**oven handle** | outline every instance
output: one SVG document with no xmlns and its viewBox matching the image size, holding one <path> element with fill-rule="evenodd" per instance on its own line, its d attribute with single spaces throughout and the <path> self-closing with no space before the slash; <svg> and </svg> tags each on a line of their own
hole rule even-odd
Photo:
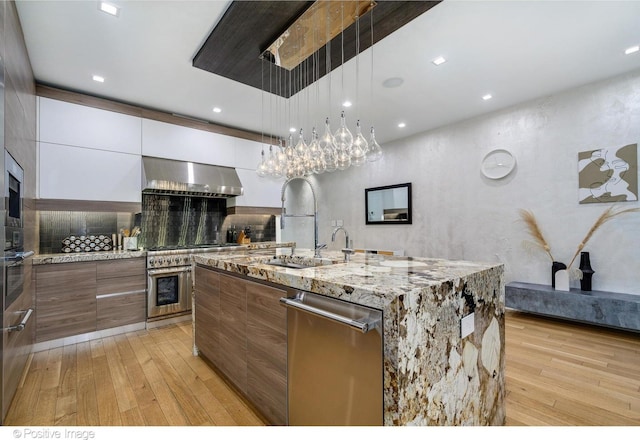
<svg viewBox="0 0 640 440">
<path fill-rule="evenodd" d="M 26 312 L 21 321 L 19 324 L 7 327 L 7 331 L 9 332 L 18 331 L 23 331 L 26 326 L 26 325 L 34 310 L 30 307 Z"/>
<path fill-rule="evenodd" d="M 7 261 L 15 262 L 19 263 L 23 262 L 26 258 L 31 257 L 36 252 L 32 251 L 28 251 L 26 252 L 15 252 L 14 256 L 5 257 L 4 260 Z"/>
<path fill-rule="evenodd" d="M 184 266 L 180 267 L 167 268 L 155 269 L 148 269 L 147 272 L 149 276 L 153 276 L 160 275 L 176 273 L 190 272 L 191 270 L 191 266 Z"/>
</svg>

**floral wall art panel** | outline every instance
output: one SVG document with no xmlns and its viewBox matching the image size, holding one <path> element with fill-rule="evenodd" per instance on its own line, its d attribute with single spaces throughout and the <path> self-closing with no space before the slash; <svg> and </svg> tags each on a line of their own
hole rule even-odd
<svg viewBox="0 0 640 440">
<path fill-rule="evenodd" d="M 630 144 L 622 147 L 607 147 L 594 150 L 579 152 L 578 156 L 579 176 L 579 204 L 633 201 L 638 201 L 638 173 L 637 144 Z"/>
</svg>

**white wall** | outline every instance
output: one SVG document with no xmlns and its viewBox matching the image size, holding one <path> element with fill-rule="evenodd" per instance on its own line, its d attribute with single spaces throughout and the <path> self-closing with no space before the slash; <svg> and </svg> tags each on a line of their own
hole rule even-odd
<svg viewBox="0 0 640 440">
<path fill-rule="evenodd" d="M 381 161 L 358 168 L 312 177 L 318 190 L 320 218 L 320 243 L 329 243 L 331 249 L 339 249 L 343 243 L 342 234 L 336 243 L 330 243 L 332 219 L 342 219 L 357 248 L 405 249 L 406 255 L 505 263 L 506 280 L 550 284 L 550 261 L 544 255 L 527 253 L 521 243 L 528 237 L 518 215 L 518 208 L 531 209 L 539 222 L 556 260 L 568 263 L 580 242 L 595 220 L 610 204 L 578 205 L 577 152 L 604 147 L 640 143 L 640 70 L 632 73 L 431 131 L 383 146 L 385 155 Z M 584 250 L 590 252 L 594 271 L 593 289 L 640 294 L 640 212 L 619 217 L 604 225 L 590 240 Z M 413 225 L 397 226 L 365 225 L 364 188 L 405 182 L 413 183 Z M 481 158 L 494 148 L 505 148 L 513 153 L 517 161 L 517 169 L 505 179 L 496 181 L 486 179 L 480 172 Z M 311 206 L 309 189 L 301 186 L 287 190 L 287 205 L 303 203 L 303 210 Z M 283 231 L 283 239 L 295 239 L 302 245 L 309 242 L 313 229 L 306 226 Z M 620 208 L 640 207 L 638 202 L 619 203 Z"/>
</svg>

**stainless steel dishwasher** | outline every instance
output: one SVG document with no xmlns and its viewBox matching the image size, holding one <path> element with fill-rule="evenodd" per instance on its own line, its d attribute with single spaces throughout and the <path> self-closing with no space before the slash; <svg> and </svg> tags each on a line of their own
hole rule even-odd
<svg viewBox="0 0 640 440">
<path fill-rule="evenodd" d="M 307 292 L 298 291 L 294 297 L 279 299 L 287 307 L 288 333 L 287 365 L 288 391 L 288 424 L 294 426 L 367 426 L 383 424 L 383 360 L 382 311 Z"/>
</svg>

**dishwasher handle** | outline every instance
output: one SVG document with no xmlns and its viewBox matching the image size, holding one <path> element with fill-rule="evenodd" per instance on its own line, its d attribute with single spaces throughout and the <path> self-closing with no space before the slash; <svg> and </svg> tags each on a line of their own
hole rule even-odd
<svg viewBox="0 0 640 440">
<path fill-rule="evenodd" d="M 363 322 L 335 313 L 316 307 L 304 303 L 296 298 L 287 298 L 283 297 L 278 301 L 285 306 L 304 311 L 348 326 L 363 333 L 366 333 L 375 328 L 379 325 L 379 320 L 375 320 L 372 322 Z"/>
</svg>

